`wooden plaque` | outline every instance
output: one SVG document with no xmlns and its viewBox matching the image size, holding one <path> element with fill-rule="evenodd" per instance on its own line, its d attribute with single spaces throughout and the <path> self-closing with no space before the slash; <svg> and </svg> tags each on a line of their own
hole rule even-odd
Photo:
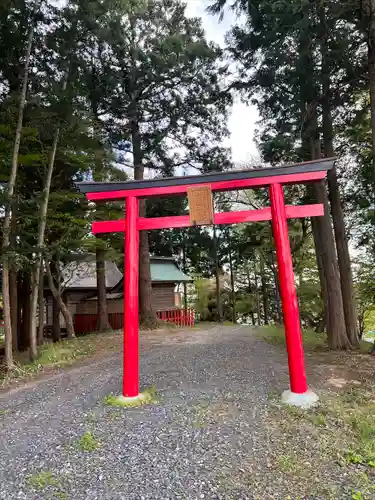
<svg viewBox="0 0 375 500">
<path fill-rule="evenodd" d="M 213 203 L 211 187 L 209 186 L 202 186 L 196 187 L 192 186 L 187 188 L 188 201 L 190 214 L 190 220 L 193 225 L 212 225 L 214 222 L 214 218 Z"/>
</svg>

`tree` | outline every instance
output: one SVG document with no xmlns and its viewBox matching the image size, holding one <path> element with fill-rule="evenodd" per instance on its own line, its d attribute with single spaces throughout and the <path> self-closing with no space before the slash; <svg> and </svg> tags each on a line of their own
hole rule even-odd
<svg viewBox="0 0 375 500">
<path fill-rule="evenodd" d="M 75 9 L 75 2 L 70 1 L 61 14 L 65 23 L 55 31 L 54 45 L 58 46 L 57 59 L 53 64 L 61 70 L 61 79 L 53 82 L 53 86 L 49 90 L 56 102 L 50 104 L 55 107 L 54 129 L 45 178 L 39 206 L 38 234 L 36 244 L 36 256 L 34 265 L 31 299 L 30 349 L 32 361 L 37 358 L 37 352 L 36 320 L 40 280 L 44 249 L 48 207 L 57 152 L 61 136 L 71 124 L 71 118 L 75 113 L 70 107 L 69 99 L 73 100 L 76 93 L 74 86 L 77 76 L 74 70 L 75 64 L 75 50 L 78 44 L 78 23 L 82 15 L 81 11 Z M 51 278 L 47 262 L 47 274 L 50 282 Z M 65 317 L 64 305 L 59 305 Z"/>
<path fill-rule="evenodd" d="M 333 152 L 333 136 L 332 119 L 339 119 L 344 96 L 351 103 L 350 91 L 358 77 L 358 51 L 360 44 L 357 31 L 344 20 L 347 11 L 334 1 L 312 2 L 273 2 L 261 0 L 248 4 L 239 0 L 230 5 L 239 10 L 247 17 L 248 22 L 242 27 L 235 26 L 228 37 L 230 54 L 240 65 L 239 76 L 234 84 L 242 93 L 245 98 L 250 98 L 258 105 L 262 118 L 263 128 L 259 136 L 259 143 L 265 160 L 276 164 L 282 161 L 296 161 L 320 158 L 322 153 L 321 118 L 323 122 L 324 153 L 330 156 Z M 315 197 L 326 206 L 326 216 L 313 221 L 324 301 L 330 344 L 332 348 L 346 348 L 358 343 L 354 297 L 348 249 L 336 174 L 334 170 L 330 175 L 329 186 L 341 274 L 339 272 L 324 186 L 316 186 Z M 227 1 L 218 1 L 210 8 L 214 12 L 220 12 Z M 256 68 L 252 73 L 248 68 Z"/>
<path fill-rule="evenodd" d="M 358 333 L 356 304 L 348 242 L 343 211 L 339 189 L 337 169 L 335 165 L 328 173 L 328 182 L 330 201 L 340 273 L 341 287 L 347 335 L 353 347 L 358 345 Z M 334 157 L 334 133 L 332 111 L 333 106 L 332 99 L 332 82 L 333 76 L 340 68 L 336 61 L 338 51 L 334 49 L 337 44 L 336 37 L 332 37 L 331 33 L 334 28 L 334 20 L 328 18 L 324 3 L 317 8 L 318 26 L 318 31 L 320 42 L 320 53 L 322 60 L 320 77 L 322 94 L 322 123 L 324 156 L 329 157 Z"/>
<path fill-rule="evenodd" d="M 12 207 L 16 181 L 22 132 L 27 90 L 28 89 L 29 67 L 34 38 L 35 22 L 36 17 L 40 10 L 42 1 L 38 1 L 34 6 L 31 18 L 31 23 L 28 31 L 23 72 L 22 83 L 19 89 L 20 93 L 17 124 L 15 131 L 14 147 L 13 149 L 11 170 L 7 186 L 7 202 L 5 206 L 5 215 L 3 223 L 3 242 L 2 246 L 3 254 L 2 279 L 3 311 L 6 361 L 8 369 L 13 369 L 12 339 L 13 339 L 10 303 L 9 270 L 9 257 L 10 235 L 12 212 Z"/>
<path fill-rule="evenodd" d="M 106 285 L 106 278 L 105 255 L 105 249 L 97 246 L 96 251 L 96 264 L 97 286 L 97 315 L 98 319 L 97 328 L 99 332 L 102 332 L 111 329 L 110 322 L 109 324 L 108 310 L 106 296 L 107 292 Z"/>
<path fill-rule="evenodd" d="M 111 89 L 110 113 L 113 117 L 113 130 L 119 136 L 131 139 L 134 162 L 134 179 L 143 179 L 146 168 L 158 170 L 167 175 L 173 175 L 177 166 L 190 165 L 205 169 L 207 161 L 205 153 L 218 143 L 226 133 L 225 122 L 227 106 L 231 100 L 230 95 L 221 88 L 220 78 L 224 76 L 226 69 L 220 60 L 222 50 L 206 42 L 199 20 L 186 18 L 185 6 L 176 0 L 144 2 L 130 1 L 119 10 L 112 11 L 110 26 L 110 51 L 107 55 L 108 64 L 112 70 L 112 82 L 118 82 Z M 148 234 L 143 232 L 140 236 L 140 318 L 143 325 L 154 325 L 155 317 L 151 304 L 151 289 Z M 140 202 L 140 216 L 146 216 L 146 205 Z"/>
<path fill-rule="evenodd" d="M 375 0 L 361 0 L 359 3 L 360 9 L 357 13 L 360 23 L 360 25 L 363 31 L 368 50 L 367 60 L 368 66 L 370 105 L 372 147 L 372 168 L 373 172 L 371 185 L 372 184 L 373 199 L 375 202 Z"/>
<path fill-rule="evenodd" d="M 374 310 L 375 304 L 375 276 L 374 265 L 371 260 L 362 258 L 358 263 L 357 282 L 357 296 L 359 307 L 359 326 L 361 337 L 365 332 L 365 325 L 371 314 Z"/>
</svg>

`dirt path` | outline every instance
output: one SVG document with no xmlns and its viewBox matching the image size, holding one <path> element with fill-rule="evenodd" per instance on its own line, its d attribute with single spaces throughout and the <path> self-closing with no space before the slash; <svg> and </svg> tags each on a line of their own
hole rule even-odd
<svg viewBox="0 0 375 500">
<path fill-rule="evenodd" d="M 279 392 L 289 386 L 285 348 L 268 344 L 258 338 L 250 327 L 228 326 L 202 329 L 141 334 L 141 384 L 143 388 L 156 386 L 159 402 L 140 408 L 126 409 L 107 406 L 103 400 L 111 393 L 120 394 L 122 363 L 121 354 L 111 351 L 108 357 L 29 384 L 0 396 L 0 499 L 115 500 L 219 499 L 228 500 L 256 499 L 265 500 L 281 499 L 374 498 L 370 461 L 339 463 L 338 452 L 345 444 L 341 440 L 357 429 L 365 429 L 371 453 L 372 420 L 362 420 L 352 428 L 351 408 L 358 407 L 366 419 L 365 408 L 371 413 L 371 400 L 359 393 L 345 393 L 342 401 L 323 403 L 320 409 L 300 414 L 279 405 Z M 332 381 L 343 375 L 329 365 L 327 357 L 315 355 L 324 365 L 316 365 L 315 356 L 307 356 L 310 383 L 323 397 L 325 389 L 332 396 Z M 359 488 L 364 494 L 358 497 Z"/>
<path fill-rule="evenodd" d="M 116 355 L 93 364 L 27 386 L 0 398 L 1 457 L 0 461 L 1 499 L 138 499 L 253 498 L 256 493 L 231 483 L 232 471 L 254 461 L 254 474 L 260 475 L 267 462 L 267 449 L 270 442 L 262 425 L 262 415 L 269 394 L 286 375 L 284 360 L 273 348 L 256 339 L 246 327 L 221 327 L 142 337 L 141 382 L 143 387 L 156 385 L 161 402 L 147 407 L 132 409 L 118 409 L 106 406 L 102 400 L 110 393 L 119 393 L 121 385 L 121 354 Z"/>
</svg>

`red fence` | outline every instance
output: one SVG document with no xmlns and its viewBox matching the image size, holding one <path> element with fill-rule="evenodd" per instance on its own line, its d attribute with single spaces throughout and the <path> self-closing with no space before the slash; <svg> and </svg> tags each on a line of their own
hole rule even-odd
<svg viewBox="0 0 375 500">
<path fill-rule="evenodd" d="M 163 311 L 157 311 L 157 317 L 161 320 L 166 322 L 173 323 L 181 327 L 185 326 L 188 327 L 193 327 L 195 322 L 195 316 L 194 311 L 188 310 L 185 314 L 185 310 L 179 309 Z M 74 319 L 75 333 L 84 333 L 95 332 L 97 329 L 97 314 L 75 314 Z M 111 313 L 108 315 L 111 328 L 118 331 L 124 327 L 124 313 Z"/>
<path fill-rule="evenodd" d="M 176 325 L 181 326 L 193 327 L 195 323 L 195 315 L 193 310 L 188 310 L 185 313 L 185 309 L 174 309 L 176 310 L 162 311 L 157 312 L 157 315 L 160 320 L 176 324 Z"/>
</svg>

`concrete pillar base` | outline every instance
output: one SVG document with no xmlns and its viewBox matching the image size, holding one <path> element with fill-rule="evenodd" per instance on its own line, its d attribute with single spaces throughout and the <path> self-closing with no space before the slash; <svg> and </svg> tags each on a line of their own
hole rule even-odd
<svg viewBox="0 0 375 500">
<path fill-rule="evenodd" d="M 148 403 L 149 399 L 146 394 L 141 393 L 137 396 L 133 397 L 124 397 L 123 395 L 115 396 L 112 395 L 107 398 L 107 404 L 111 406 L 126 407 L 136 407 L 141 406 Z"/>
<path fill-rule="evenodd" d="M 127 404 L 138 403 L 136 402 L 141 402 L 145 399 L 145 395 L 141 393 L 136 396 L 132 397 L 126 397 L 122 395 L 120 395 L 116 398 L 119 403 Z"/>
<path fill-rule="evenodd" d="M 316 406 L 318 402 L 319 398 L 314 392 L 309 389 L 304 393 L 300 394 L 291 392 L 290 390 L 287 390 L 282 393 L 281 400 L 284 404 L 295 406 L 304 409 L 308 409 Z"/>
<path fill-rule="evenodd" d="M 126 397 L 122 395 L 116 396 L 111 394 L 105 398 L 106 404 L 110 406 L 129 407 L 135 407 L 159 402 L 156 391 L 155 387 L 149 387 L 134 397 Z"/>
</svg>

